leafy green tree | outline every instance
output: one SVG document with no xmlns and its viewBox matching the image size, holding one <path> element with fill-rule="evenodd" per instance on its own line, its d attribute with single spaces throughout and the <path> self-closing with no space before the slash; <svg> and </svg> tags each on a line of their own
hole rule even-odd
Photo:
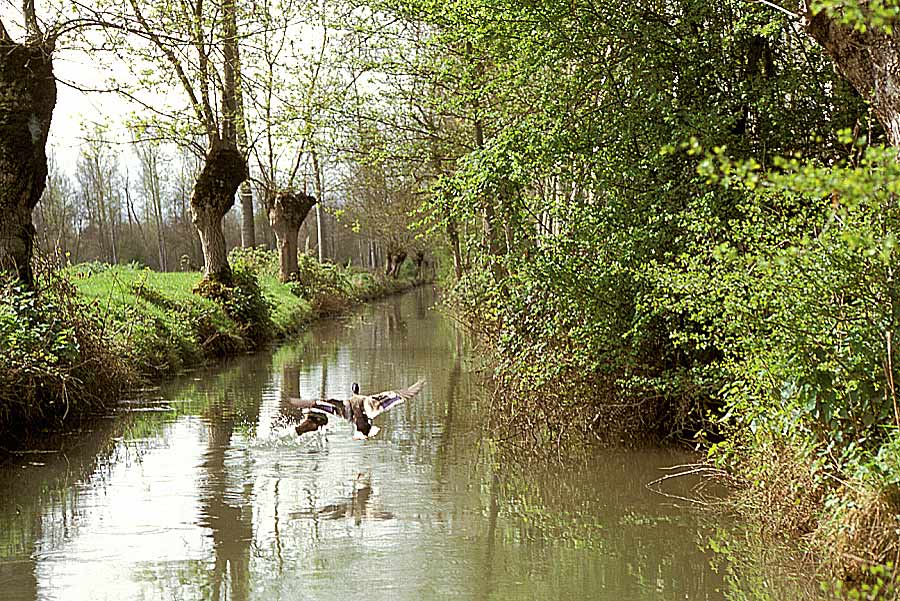
<svg viewBox="0 0 900 601">
<path fill-rule="evenodd" d="M 751 157 L 768 169 L 777 155 L 798 152 L 829 162 L 854 152 L 834 139 L 835 128 L 869 128 L 862 103 L 834 73 L 828 61 L 783 12 L 738 2 L 598 6 L 587 2 L 502 3 L 393 1 L 369 4 L 387 23 L 399 16 L 403 23 L 393 26 L 403 54 L 418 59 L 401 89 L 418 91 L 402 103 L 394 102 L 385 127 L 405 131 L 424 114 L 437 115 L 451 127 L 437 127 L 447 153 L 434 194 L 424 196 L 432 229 L 458 233 L 462 257 L 473 252 L 477 264 L 500 266 L 489 279 L 481 269 L 463 275 L 456 288 L 458 302 L 488 327 L 499 355 L 499 375 L 514 397 L 525 404 L 523 434 L 537 418 L 543 438 L 579 432 L 602 434 L 608 425 L 625 425 L 630 432 L 662 434 L 697 426 L 708 410 L 718 406 L 722 375 L 711 368 L 722 355 L 689 305 L 671 302 L 672 280 L 658 277 L 662 270 L 692 277 L 678 268 L 684 255 L 706 262 L 725 234 L 724 225 L 742 216 L 736 205 L 743 194 L 713 186 L 697 176 L 698 154 L 666 152 L 668 147 L 693 139 L 697 148 L 723 147 L 735 159 Z M 424 163 L 434 158 L 426 143 L 392 145 L 393 152 L 408 151 Z M 528 404 L 529 390 L 545 390 L 540 404 Z M 588 393 L 572 392 L 571 382 L 579 382 Z"/>
</svg>

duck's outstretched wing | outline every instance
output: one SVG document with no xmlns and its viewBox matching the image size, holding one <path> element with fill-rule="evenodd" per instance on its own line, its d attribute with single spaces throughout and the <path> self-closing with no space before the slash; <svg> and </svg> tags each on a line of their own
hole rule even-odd
<svg viewBox="0 0 900 601">
<path fill-rule="evenodd" d="M 387 391 L 368 396 L 364 401 L 364 408 L 366 416 L 370 419 L 374 419 L 375 417 L 401 403 L 412 398 L 418 394 L 424 386 L 425 380 L 421 379 L 416 382 L 407 388 L 394 391 Z"/>
<path fill-rule="evenodd" d="M 344 401 L 340 400 L 332 399 L 310 400 L 293 398 L 288 398 L 290 404 L 306 413 L 312 412 L 319 413 L 324 413 L 347 419 L 349 418 L 346 412 Z"/>
</svg>

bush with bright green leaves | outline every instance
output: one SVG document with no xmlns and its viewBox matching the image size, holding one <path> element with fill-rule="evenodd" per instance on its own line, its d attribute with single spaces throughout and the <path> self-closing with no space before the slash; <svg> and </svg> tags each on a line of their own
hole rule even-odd
<svg viewBox="0 0 900 601">
<path fill-rule="evenodd" d="M 351 284 L 348 271 L 340 266 L 329 263 L 323 263 L 308 254 L 302 253 L 298 255 L 298 271 L 297 278 L 289 284 L 293 293 L 299 297 L 311 300 L 320 295 L 345 296 L 350 292 Z"/>
<path fill-rule="evenodd" d="M 229 260 L 231 264 L 238 263 L 250 269 L 260 277 L 278 277 L 280 273 L 279 261 L 279 257 L 276 251 L 259 246 L 250 248 L 236 247 L 229 252 Z"/>
<path fill-rule="evenodd" d="M 867 557 L 876 562 L 894 558 L 900 549 L 895 532 L 900 525 L 900 463 L 895 459 L 900 442 L 900 410 L 896 382 L 900 375 L 895 337 L 900 321 L 900 283 L 897 279 L 897 237 L 900 227 L 900 166 L 896 150 L 870 146 L 849 162 L 826 167 L 812 160 L 777 159 L 771 171 L 745 164 L 735 169 L 719 150 L 701 165 L 701 173 L 715 185 L 725 183 L 736 198 L 730 217 L 716 224 L 717 242 L 711 249 L 698 244 L 673 262 L 652 265 L 644 277 L 657 289 L 656 307 L 683 316 L 683 327 L 669 330 L 676 349 L 710 348 L 711 360 L 695 366 L 691 377 L 719 384 L 709 394 L 722 407 L 712 414 L 708 432 L 725 439 L 710 445 L 710 457 L 744 477 L 753 490 L 766 491 L 767 498 L 750 497 L 763 514 L 790 514 L 797 506 L 806 508 L 796 522 L 798 529 L 819 532 L 826 555 L 845 569 L 860 572 L 866 564 L 847 566 L 849 557 Z"/>
</svg>

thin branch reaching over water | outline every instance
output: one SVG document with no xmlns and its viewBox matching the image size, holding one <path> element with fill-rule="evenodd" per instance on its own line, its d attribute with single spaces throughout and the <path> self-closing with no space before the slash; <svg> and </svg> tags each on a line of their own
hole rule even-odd
<svg viewBox="0 0 900 601">
<path fill-rule="evenodd" d="M 685 464 L 661 468 L 664 470 L 680 470 L 680 471 L 662 476 L 646 484 L 645 487 L 650 491 L 665 497 L 679 500 L 705 507 L 711 506 L 709 502 L 698 499 L 673 494 L 662 491 L 657 486 L 666 481 L 686 476 L 693 475 L 710 478 L 730 479 L 731 477 L 729 473 L 721 469 L 702 464 Z"/>
</svg>

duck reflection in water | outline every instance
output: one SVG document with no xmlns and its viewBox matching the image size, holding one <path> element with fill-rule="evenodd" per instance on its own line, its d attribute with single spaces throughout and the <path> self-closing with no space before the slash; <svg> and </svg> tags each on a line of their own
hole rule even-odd
<svg viewBox="0 0 900 601">
<path fill-rule="evenodd" d="M 334 503 L 310 510 L 295 512 L 290 514 L 291 519 L 310 518 L 331 520 L 348 519 L 353 519 L 356 525 L 360 525 L 365 520 L 386 520 L 393 519 L 394 515 L 390 512 L 378 509 L 376 505 L 377 496 L 373 490 L 370 477 L 363 478 L 363 474 L 359 474 L 354 482 L 351 494 Z"/>
</svg>

